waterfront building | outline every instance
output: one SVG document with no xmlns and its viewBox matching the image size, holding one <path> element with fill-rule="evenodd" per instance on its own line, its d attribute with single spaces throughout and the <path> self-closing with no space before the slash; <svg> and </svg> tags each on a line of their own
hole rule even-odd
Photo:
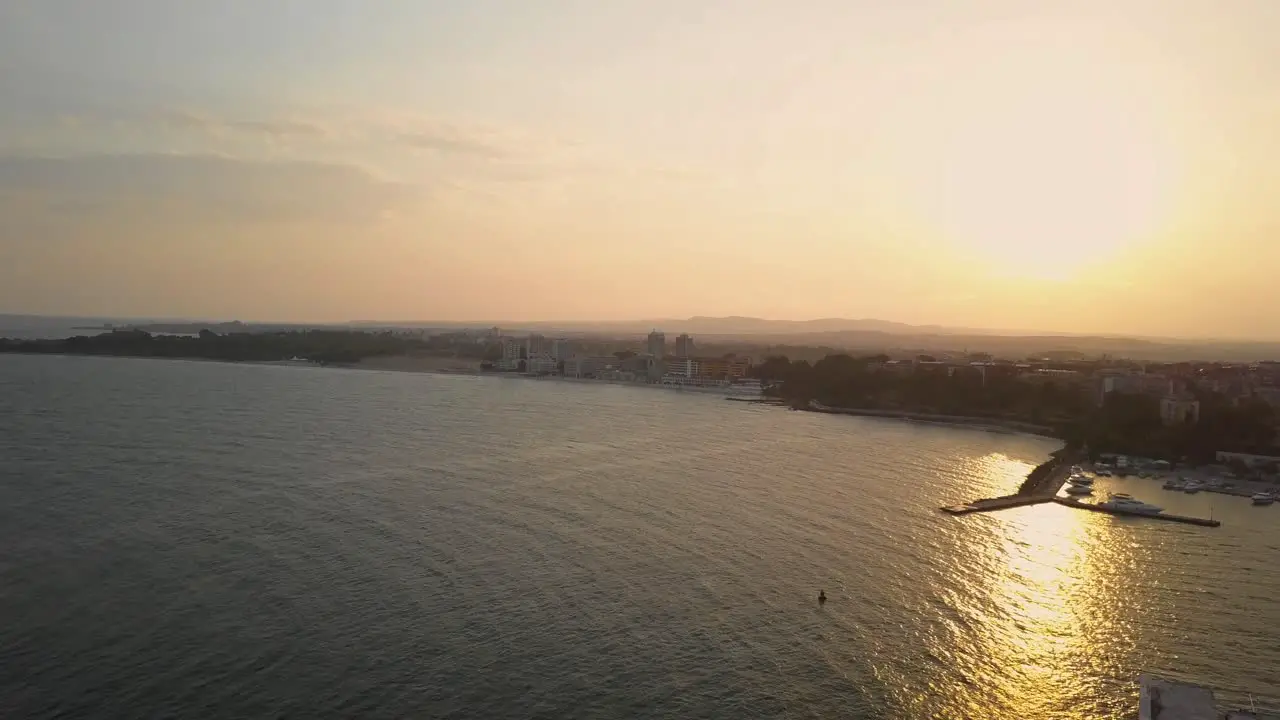
<svg viewBox="0 0 1280 720">
<path fill-rule="evenodd" d="M 725 380 L 746 378 L 752 365 L 749 358 L 741 358 L 731 357 L 729 358 L 702 358 L 698 360 L 698 376 L 709 379 Z"/>
<path fill-rule="evenodd" d="M 501 339 L 502 351 L 502 356 L 498 364 L 499 370 L 512 371 L 519 369 L 519 363 L 523 359 L 524 349 L 524 345 L 522 341 L 516 338 L 510 337 L 505 337 Z"/>
<path fill-rule="evenodd" d="M 688 378 L 698 377 L 702 363 L 698 359 L 684 357 L 678 357 L 666 360 L 666 375 L 678 376 Z"/>
<path fill-rule="evenodd" d="M 556 353 L 567 350 L 567 344 L 561 345 L 567 341 L 549 339 L 540 334 L 531 334 L 526 338 L 525 349 L 526 372 L 538 374 L 548 374 L 556 372 L 560 359 Z"/>
<path fill-rule="evenodd" d="M 553 346 L 551 341 L 543 335 L 534 333 L 528 336 L 526 342 L 526 356 L 531 357 L 535 355 L 551 355 Z"/>
<path fill-rule="evenodd" d="M 607 356 L 573 356 L 565 360 L 564 373 L 566 377 L 582 378 L 593 377 L 602 377 L 616 371 L 622 371 L 622 363 L 617 357 L 611 355 Z"/>
<path fill-rule="evenodd" d="M 558 361 L 565 361 L 573 355 L 569 340 L 564 338 L 558 338 L 552 341 L 550 355 Z"/>
<path fill-rule="evenodd" d="M 557 360 L 553 358 L 548 354 L 540 354 L 528 357 L 526 360 L 526 373 L 543 375 L 557 372 L 559 364 Z"/>
<path fill-rule="evenodd" d="M 621 360 L 621 369 L 625 372 L 633 373 L 634 375 L 647 377 L 650 371 L 650 367 L 656 363 L 652 358 L 646 355 L 635 355 Z"/>
<path fill-rule="evenodd" d="M 665 357 L 665 334 L 655 329 L 648 335 L 646 348 L 649 355 L 660 361 Z"/>
<path fill-rule="evenodd" d="M 687 334 L 680 334 L 675 341 L 675 356 L 678 358 L 690 358 L 694 356 L 694 344 L 692 338 Z"/>
</svg>

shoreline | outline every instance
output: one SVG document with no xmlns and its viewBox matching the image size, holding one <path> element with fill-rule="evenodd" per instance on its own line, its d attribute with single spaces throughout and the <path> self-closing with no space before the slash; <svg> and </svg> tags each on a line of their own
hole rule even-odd
<svg viewBox="0 0 1280 720">
<path fill-rule="evenodd" d="M 223 364 L 390 372 L 472 377 L 489 377 L 525 380 L 595 384 L 682 392 L 780 407 L 788 407 L 783 401 L 766 395 L 748 398 L 737 398 L 712 392 L 675 388 L 656 383 L 556 376 L 536 376 L 507 372 L 483 371 L 478 368 L 414 366 L 403 363 L 366 364 L 362 362 L 325 364 L 287 360 L 233 360 L 213 358 L 79 353 L 48 353 L 14 352 L 2 354 L 30 356 L 92 357 L 219 363 Z M 1006 434 L 1021 434 L 1061 441 L 1050 428 L 1020 421 L 968 416 L 941 415 L 908 411 L 829 407 L 813 401 L 809 406 L 795 409 L 809 412 L 879 418 Z M 409 356 L 387 356 L 391 358 L 401 358 Z"/>
<path fill-rule="evenodd" d="M 903 410 L 884 410 L 865 408 L 840 408 L 827 406 L 813 401 L 806 407 L 800 409 L 810 412 L 901 420 L 905 421 L 982 430 L 992 432 L 1027 435 L 1062 441 L 1053 428 L 1023 421 L 999 418 L 934 414 Z"/>
</svg>

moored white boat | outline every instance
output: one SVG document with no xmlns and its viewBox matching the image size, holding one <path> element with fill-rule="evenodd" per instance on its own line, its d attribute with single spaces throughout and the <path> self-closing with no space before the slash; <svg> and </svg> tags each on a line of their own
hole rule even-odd
<svg viewBox="0 0 1280 720">
<path fill-rule="evenodd" d="M 1260 492 L 1251 496 L 1252 504 L 1257 505 L 1269 505 L 1275 502 L 1276 498 L 1272 495 L 1264 492 Z"/>
<path fill-rule="evenodd" d="M 1122 512 L 1142 514 L 1156 514 L 1162 512 L 1163 508 L 1138 500 L 1125 493 L 1111 493 L 1106 501 L 1096 504 L 1100 507 Z"/>
</svg>

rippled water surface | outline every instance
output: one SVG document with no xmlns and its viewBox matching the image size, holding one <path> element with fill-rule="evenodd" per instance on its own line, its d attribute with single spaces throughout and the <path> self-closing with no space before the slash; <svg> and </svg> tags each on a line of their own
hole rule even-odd
<svg viewBox="0 0 1280 720">
<path fill-rule="evenodd" d="M 1046 439 L 789 411 L 664 390 L 559 382 L 124 359 L 3 356 L 0 370 L 0 717 L 94 716 L 544 718 L 1134 718 L 1137 672 L 1144 670 L 1217 686 L 1230 701 L 1252 691 L 1261 705 L 1280 706 L 1280 511 L 1217 495 L 1173 495 L 1149 480 L 1102 481 L 1173 510 L 1223 519 L 1219 530 L 1086 513 L 1051 505 L 955 519 L 936 511 L 942 504 L 1008 492 L 1058 444 Z"/>
</svg>

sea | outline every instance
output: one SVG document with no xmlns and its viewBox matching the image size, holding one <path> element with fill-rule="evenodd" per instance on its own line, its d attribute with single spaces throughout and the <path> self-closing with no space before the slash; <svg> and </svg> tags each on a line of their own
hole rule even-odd
<svg viewBox="0 0 1280 720">
<path fill-rule="evenodd" d="M 1175 512 L 1219 518 L 1220 529 L 1117 517 L 1048 505 L 954 518 L 939 506 L 1008 493 L 1059 444 L 1052 439 L 890 420 L 807 413 L 695 393 L 524 379 L 141 359 L 0 355 L 0 718 L 980 718 L 989 720 L 1135 718 L 1139 672 L 1210 685 L 1228 704 L 1280 709 L 1280 509 L 1220 495 L 1171 493 L 1148 479 L 1099 479 L 1099 493 L 1124 490 Z"/>
</svg>

